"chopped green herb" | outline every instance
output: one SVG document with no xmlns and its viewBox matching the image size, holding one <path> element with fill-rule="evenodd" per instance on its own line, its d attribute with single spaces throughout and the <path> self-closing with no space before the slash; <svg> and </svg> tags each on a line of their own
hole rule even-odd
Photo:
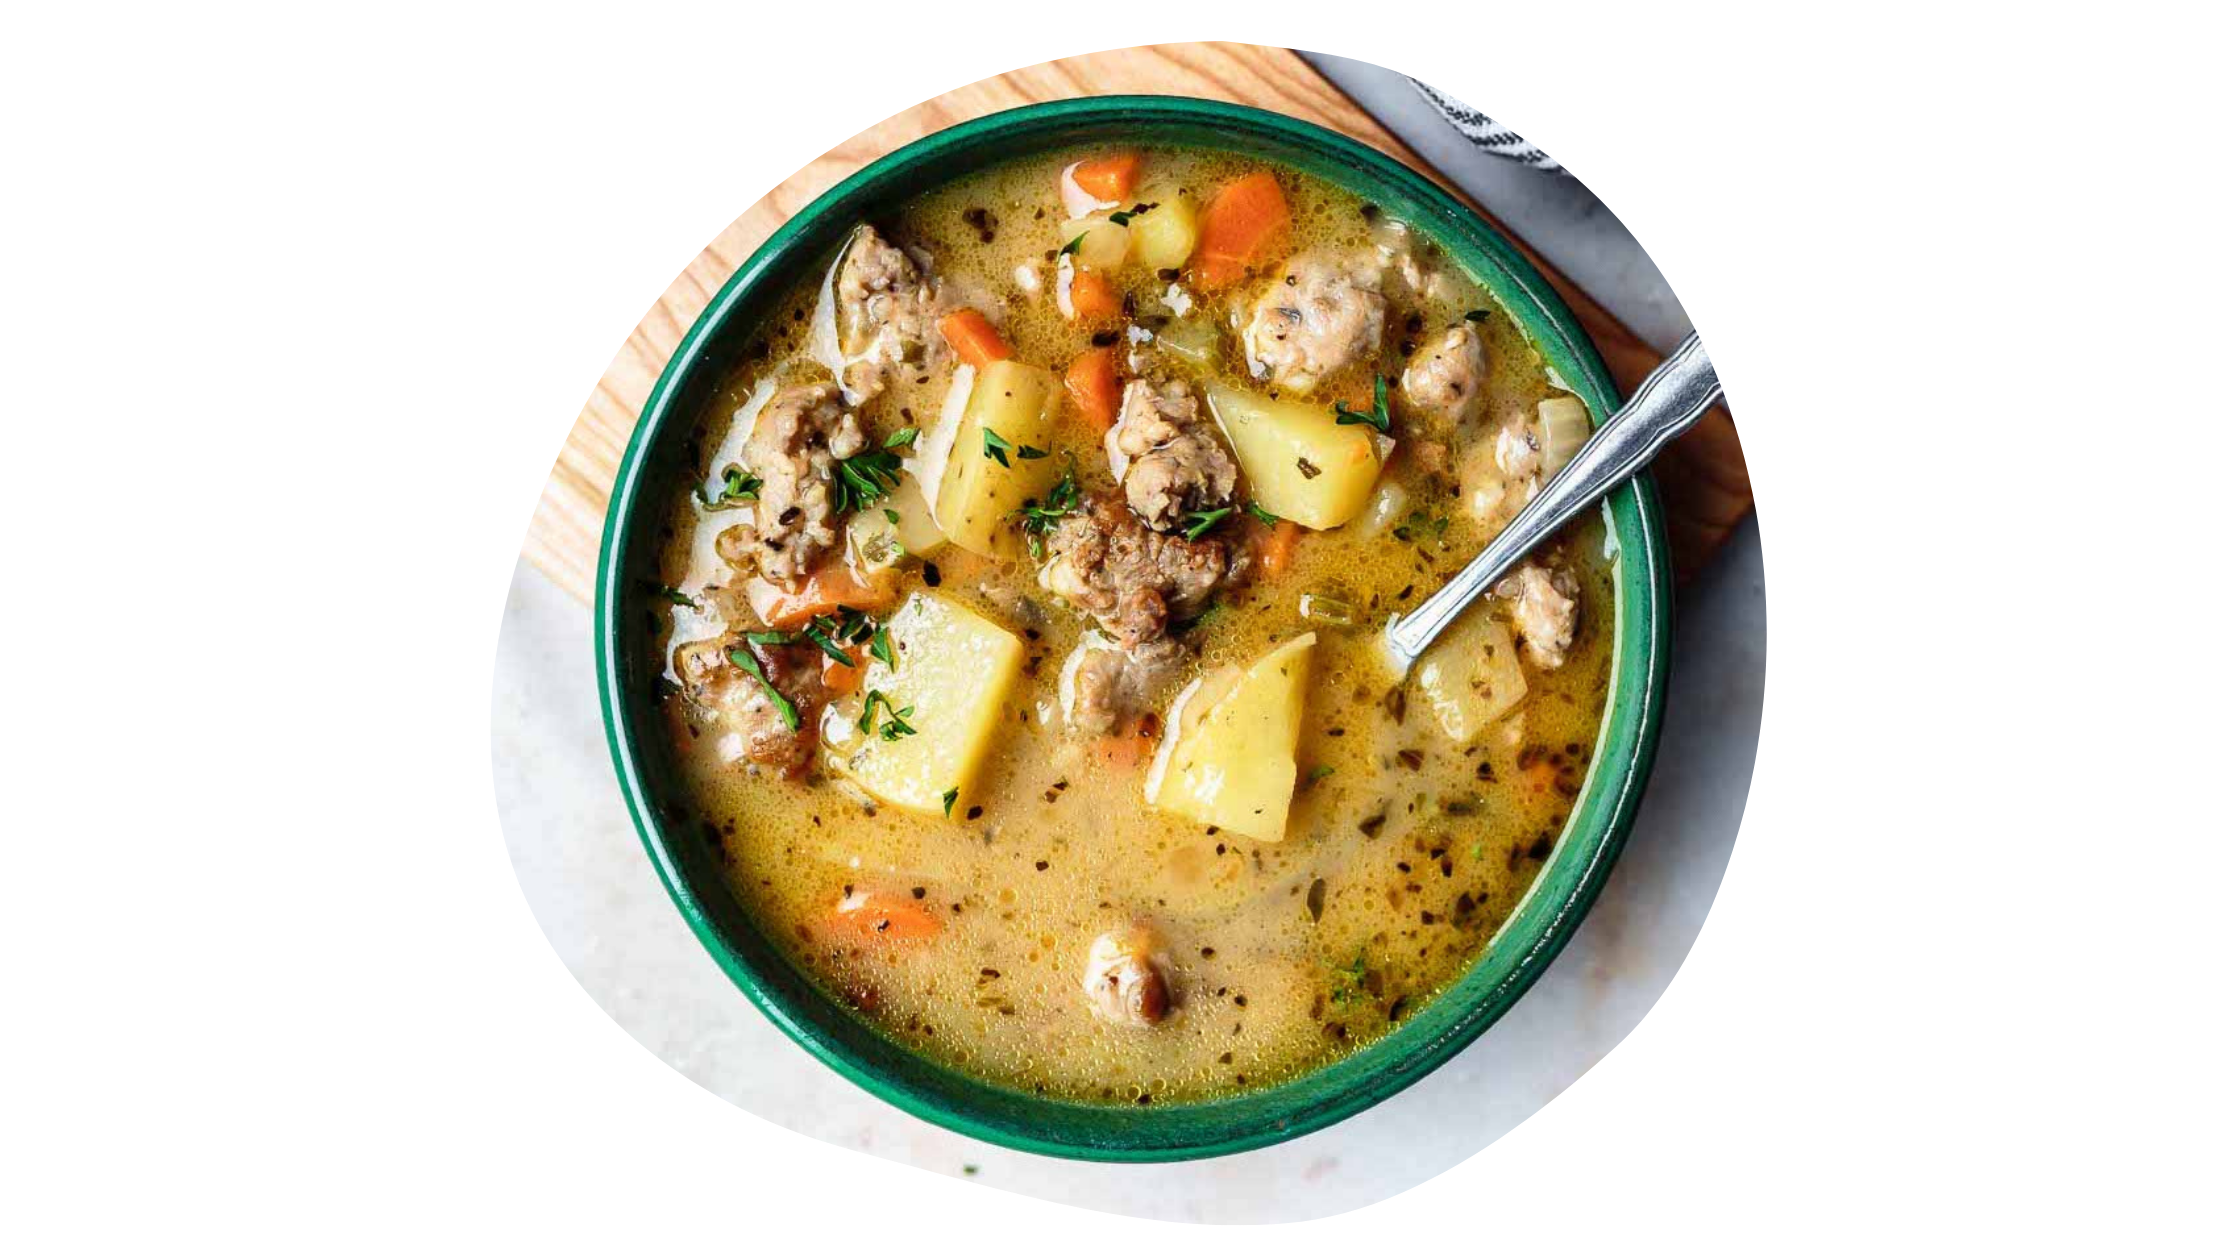
<svg viewBox="0 0 2240 1260">
<path fill-rule="evenodd" d="M 1451 524 L 1451 518 L 1445 516 L 1431 517 L 1424 511 L 1419 509 L 1410 513 L 1404 524 L 1394 529 L 1393 534 L 1396 539 L 1405 542 L 1414 542 L 1421 535 L 1426 535 L 1433 539 L 1443 539 Z"/>
<path fill-rule="evenodd" d="M 777 689 L 767 675 L 758 659 L 749 650 L 733 649 L 728 654 L 730 660 L 758 681 L 789 731 L 799 731 L 801 723 L 800 714 L 790 699 Z"/>
<path fill-rule="evenodd" d="M 915 427 L 906 427 L 896 431 L 885 440 L 883 446 L 886 450 L 914 444 L 920 436 L 920 430 Z"/>
<path fill-rule="evenodd" d="M 887 508 L 884 512 L 885 517 L 890 524 L 899 524 L 901 518 L 899 513 L 895 509 Z"/>
<path fill-rule="evenodd" d="M 959 794 L 957 787 L 952 787 L 943 793 L 942 800 L 945 818 L 951 814 Z M 967 1166 L 968 1174 L 978 1171 L 974 1166 Z"/>
<path fill-rule="evenodd" d="M 1281 518 L 1255 502 L 1251 502 L 1246 505 L 1248 511 L 1263 524 L 1272 527 L 1278 525 Z"/>
<path fill-rule="evenodd" d="M 751 643 L 766 646 L 788 645 L 800 641 L 797 633 L 785 631 L 757 631 L 745 633 L 744 637 Z"/>
<path fill-rule="evenodd" d="M 1489 309 L 1475 309 L 1465 313 L 1464 319 L 1473 323 L 1480 323 L 1489 318 L 1492 313 Z"/>
<path fill-rule="evenodd" d="M 1334 768 L 1327 765 L 1316 765 L 1307 772 L 1306 781 L 1310 785 L 1335 773 Z"/>
<path fill-rule="evenodd" d="M 975 1176 L 980 1172 L 980 1167 L 975 1164 L 965 1164 L 963 1167 L 963 1173 L 967 1176 Z M 955 794 L 954 789 L 944 797 L 945 801 L 953 800 Z"/>
<path fill-rule="evenodd" d="M 998 432 L 989 428 L 983 428 L 982 433 L 983 456 L 992 459 L 1008 469 L 1011 465 L 1007 453 L 1017 448 Z"/>
<path fill-rule="evenodd" d="M 698 607 L 697 601 L 691 596 L 674 586 L 662 586 L 659 591 L 672 605 L 687 607 Z"/>
<path fill-rule="evenodd" d="M 812 619 L 811 623 L 802 630 L 802 636 L 821 650 L 826 656 L 843 665 L 854 666 L 855 660 L 835 642 L 828 618 L 818 617 Z"/>
<path fill-rule="evenodd" d="M 1391 424 L 1387 398 L 1387 381 L 1381 374 L 1375 378 L 1373 412 L 1361 412 L 1350 409 L 1342 402 L 1335 404 L 1338 425 L 1371 425 L 1380 433 L 1389 433 Z"/>
<path fill-rule="evenodd" d="M 888 628 L 882 625 L 876 629 L 871 639 L 869 651 L 873 657 L 886 665 L 890 670 L 898 668 L 898 662 L 890 640 Z"/>
<path fill-rule="evenodd" d="M 1137 203 L 1131 210 L 1114 212 L 1108 216 L 1110 221 L 1121 226 L 1126 226 L 1133 218 L 1141 215 L 1156 207 L 1157 203 Z"/>
<path fill-rule="evenodd" d="M 1197 511 L 1187 514 L 1185 520 L 1188 524 L 1183 532 L 1186 539 L 1193 541 L 1197 540 L 1234 512 L 1234 507 L 1224 507 L 1218 509 Z"/>
<path fill-rule="evenodd" d="M 1060 256 L 1071 255 L 1077 253 L 1085 240 L 1087 233 L 1085 231 L 1068 242 L 1059 250 Z"/>
<path fill-rule="evenodd" d="M 1017 448 L 1017 453 L 1022 460 L 1034 460 L 1047 458 L 1049 453 L 1042 449 L 1029 445 L 1023 445 Z"/>
<path fill-rule="evenodd" d="M 757 501 L 763 480 L 737 465 L 730 465 L 724 471 L 724 484 L 707 503 L 711 507 L 734 500 Z"/>
<path fill-rule="evenodd" d="M 1038 561 L 1044 558 L 1045 546 L 1044 536 L 1057 526 L 1058 521 L 1079 507 L 1079 492 L 1074 469 L 1069 457 L 1068 467 L 1058 483 L 1039 501 L 1031 499 L 1015 513 L 1021 520 L 1021 527 L 1027 538 L 1027 547 L 1032 558 Z"/>
<path fill-rule="evenodd" d="M 872 731 L 877 709 L 883 705 L 888 713 L 888 720 L 877 724 L 882 741 L 892 742 L 918 732 L 905 721 L 914 711 L 914 706 L 907 706 L 897 709 L 884 692 L 874 689 L 868 692 L 858 724 L 858 730 L 867 735 Z"/>
<path fill-rule="evenodd" d="M 885 497 L 899 485 L 900 458 L 890 451 L 882 449 L 863 452 L 834 464 L 833 501 L 835 514 L 844 515 L 868 506 Z"/>
</svg>

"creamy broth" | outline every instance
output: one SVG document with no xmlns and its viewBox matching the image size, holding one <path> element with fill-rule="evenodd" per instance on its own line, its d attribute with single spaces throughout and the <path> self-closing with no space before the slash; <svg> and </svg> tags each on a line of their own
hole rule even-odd
<svg viewBox="0 0 2240 1260">
<path fill-rule="evenodd" d="M 1577 526 L 1544 556 L 1577 620 L 1560 665 L 1525 660 L 1523 702 L 1458 740 L 1417 682 L 1397 686 L 1377 647 L 1384 622 L 1431 592 L 1483 546 L 1538 483 L 1502 474 L 1489 453 L 1503 430 L 1533 434 L 1541 403 L 1567 396 L 1500 304 L 1413 233 L 1352 196 L 1292 170 L 1273 170 L 1291 223 L 1281 243 L 1234 285 L 1200 284 L 1198 263 L 1161 270 L 1132 257 L 1102 271 L 1126 306 L 1117 321 L 1068 320 L 1056 293 L 1079 250 L 1064 254 L 1061 172 L 1088 153 L 1032 158 L 961 177 L 873 225 L 939 281 L 940 305 L 982 309 L 1017 362 L 1059 374 L 1102 340 L 1135 378 L 1179 379 L 1202 405 L 1207 386 L 1308 403 L 1368 413 L 1384 376 L 1391 438 L 1373 499 L 1341 525 L 1301 532 L 1280 567 L 1249 476 L 1188 526 L 1241 560 L 1202 614 L 1172 618 L 1164 633 L 1186 660 L 1115 733 L 1076 729 L 1066 704 L 1069 659 L 1110 634 L 1038 579 L 1055 543 L 1019 530 L 989 557 L 952 544 L 887 565 L 865 628 L 929 590 L 1017 638 L 1021 655 L 972 778 L 940 814 L 897 806 L 854 780 L 843 747 L 880 739 L 860 727 L 865 685 L 846 670 L 798 714 L 806 730 L 837 733 L 793 767 L 753 762 L 732 711 L 713 704 L 685 658 L 700 644 L 735 651 L 765 624 L 739 546 L 718 539 L 755 521 L 755 503 L 737 495 L 749 430 L 787 386 L 833 379 L 819 360 L 833 277 L 816 275 L 783 303 L 700 424 L 691 486 L 678 488 L 651 601 L 687 798 L 721 847 L 743 906 L 820 986 L 912 1050 L 1020 1090 L 1120 1105 L 1183 1101 L 1269 1084 L 1344 1055 L 1381 1036 L 1466 971 L 1513 909 L 1556 844 L 1594 749 L 1609 679 L 1614 603 L 1601 523 Z M 1255 659 L 1312 631 L 1290 809 L 1281 839 L 1257 839 L 1152 805 L 1146 783 L 1204 712 L 1176 702 L 1195 682 L 1201 706 Z M 1244 333 L 1250 305 L 1302 257 L 1376 258 L 1387 310 L 1373 348 L 1306 389 L 1279 389 L 1252 374 Z M 874 451 L 914 428 L 894 450 L 932 483 L 949 461 L 925 460 L 957 370 L 942 336 L 927 337 L 923 354 L 890 363 L 882 389 L 847 406 Z M 1191 201 L 1203 217 L 1224 187 L 1269 168 L 1225 155 L 1148 149 L 1138 181 L 1115 209 Z M 1481 339 L 1487 368 L 1464 417 L 1436 424 L 1401 385 L 1414 356 L 1452 328 Z M 1151 1021 L 1101 1019 L 1083 978 L 1093 941 L 1133 932 L 1165 995 Z M 1114 490 L 1102 429 L 1069 397 L 1044 458 L 1087 495 Z M 1170 333 L 1213 329 L 1211 365 L 1174 352 Z M 1479 616 L 1513 641 L 1514 598 L 1487 600 Z M 921 740 L 953 714 L 917 711 L 893 741 Z M 902 909 L 872 919 L 840 912 L 869 896 Z M 821 563 L 868 568 L 860 549 L 843 546 Z M 869 638 L 838 646 L 864 662 Z"/>
</svg>

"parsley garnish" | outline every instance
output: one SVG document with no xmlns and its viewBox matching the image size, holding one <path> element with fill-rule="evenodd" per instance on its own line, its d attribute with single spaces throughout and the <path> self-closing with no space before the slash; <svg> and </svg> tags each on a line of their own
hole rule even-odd
<svg viewBox="0 0 2240 1260">
<path fill-rule="evenodd" d="M 1111 222 L 1125 227 L 1133 218 L 1141 215 L 1156 207 L 1157 203 L 1137 203 L 1131 210 L 1114 212 L 1107 216 Z"/>
<path fill-rule="evenodd" d="M 1318 765 L 1310 769 L 1306 777 L 1306 781 L 1310 785 L 1334 773 L 1334 768 L 1327 765 Z"/>
<path fill-rule="evenodd" d="M 816 646 L 828 657 L 845 666 L 852 666 L 856 663 L 853 657 L 837 645 L 828 627 L 829 618 L 817 617 L 802 631 L 803 637 Z M 820 627 L 820 621 L 827 624 Z"/>
<path fill-rule="evenodd" d="M 1272 527 L 1278 525 L 1281 518 L 1266 509 L 1255 502 L 1251 502 L 1246 505 L 1248 511 L 1263 524 Z"/>
<path fill-rule="evenodd" d="M 673 586 L 662 586 L 659 591 L 672 605 L 698 608 L 697 602 L 692 596 Z"/>
<path fill-rule="evenodd" d="M 890 640 L 888 628 L 882 625 L 876 629 L 871 638 L 869 650 L 872 657 L 885 664 L 890 670 L 898 668 L 898 661 Z"/>
<path fill-rule="evenodd" d="M 942 793 L 942 800 L 945 817 L 950 815 L 958 796 L 958 790 L 955 786 Z M 976 1168 L 968 1166 L 968 1172 L 977 1172 Z"/>
<path fill-rule="evenodd" d="M 1085 230 L 1063 246 L 1059 252 L 1061 256 L 1076 254 L 1085 240 L 1087 234 Z"/>
<path fill-rule="evenodd" d="M 738 465 L 730 465 L 724 471 L 724 485 L 708 503 L 710 507 L 733 500 L 757 501 L 764 481 Z"/>
<path fill-rule="evenodd" d="M 1021 527 L 1027 536 L 1027 547 L 1032 558 L 1038 561 L 1044 558 L 1045 548 L 1044 535 L 1056 527 L 1058 521 L 1079 507 L 1079 493 L 1070 456 L 1068 466 L 1060 480 L 1042 501 L 1031 499 L 1014 514 L 1021 518 Z"/>
<path fill-rule="evenodd" d="M 857 509 L 869 506 L 899 486 L 900 458 L 890 451 L 882 449 L 863 452 L 834 464 L 833 501 L 835 514 L 845 515 Z"/>
<path fill-rule="evenodd" d="M 1185 538 L 1191 541 L 1197 540 L 1234 512 L 1234 507 L 1224 507 L 1218 509 L 1197 511 L 1188 514 L 1185 519 L 1188 524 L 1183 533 Z"/>
<path fill-rule="evenodd" d="M 877 709 L 883 705 L 889 714 L 888 720 L 877 725 L 882 740 L 890 742 L 918 732 L 905 721 L 914 711 L 914 706 L 907 706 L 897 709 L 885 692 L 874 689 L 868 692 L 858 724 L 859 731 L 867 735 L 872 731 Z"/>
<path fill-rule="evenodd" d="M 990 428 L 984 428 L 982 432 L 984 457 L 995 460 L 999 465 L 1010 468 L 1008 453 L 1016 448 L 998 432 Z"/>
<path fill-rule="evenodd" d="M 1022 460 L 1034 460 L 1048 457 L 1049 452 L 1045 450 L 1029 445 L 1023 445 L 1017 448 L 1017 453 Z"/>
<path fill-rule="evenodd" d="M 891 449 L 914 444 L 920 436 L 920 430 L 915 427 L 905 427 L 890 435 L 883 443 L 884 449 Z"/>
<path fill-rule="evenodd" d="M 899 524 L 901 518 L 899 512 L 891 508 L 886 508 L 883 513 L 890 524 Z"/>
<path fill-rule="evenodd" d="M 801 721 L 800 714 L 794 705 L 770 680 L 758 659 L 749 651 L 742 649 L 733 649 L 728 654 L 730 660 L 757 680 L 774 706 L 781 720 L 789 731 L 799 732 Z"/>
<path fill-rule="evenodd" d="M 1338 425 L 1371 425 L 1380 433 L 1390 433 L 1390 419 L 1387 400 L 1387 384 L 1384 376 L 1378 375 L 1374 381 L 1373 412 L 1361 412 L 1350 409 L 1342 402 L 1335 404 Z"/>
<path fill-rule="evenodd" d="M 1475 309 L 1465 313 L 1463 317 L 1466 321 L 1474 323 L 1482 323 L 1493 313 L 1487 309 Z"/>
<path fill-rule="evenodd" d="M 819 647 L 827 656 L 844 665 L 852 666 L 858 663 L 842 646 L 862 642 L 872 635 L 874 627 L 869 617 L 861 611 L 844 605 L 839 607 L 837 618 L 831 615 L 813 616 L 800 633 L 802 637 Z"/>
</svg>

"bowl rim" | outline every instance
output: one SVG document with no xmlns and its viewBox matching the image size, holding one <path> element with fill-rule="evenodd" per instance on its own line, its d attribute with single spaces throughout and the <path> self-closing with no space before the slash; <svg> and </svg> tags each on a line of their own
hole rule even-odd
<svg viewBox="0 0 2240 1260">
<path fill-rule="evenodd" d="M 970 169 L 992 160 L 978 151 L 994 140 L 1025 141 L 1018 154 L 1061 148 L 1074 133 L 1109 127 L 1207 129 L 1276 150 L 1303 167 L 1309 155 L 1345 172 L 1323 176 L 1366 196 L 1413 206 L 1408 223 L 1428 233 L 1496 295 L 1600 425 L 1621 402 L 1604 364 L 1564 302 L 1501 232 L 1433 181 L 1374 148 L 1317 125 L 1270 111 L 1191 96 L 1090 96 L 1033 104 L 968 120 L 893 149 L 842 180 L 782 223 L 721 285 L 664 365 L 623 452 L 602 531 L 594 605 L 594 647 L 602 721 L 616 777 L 642 845 L 679 912 L 731 981 L 791 1039 L 841 1076 L 908 1113 L 970 1137 L 1037 1154 L 1115 1162 L 1178 1161 L 1242 1152 L 1298 1137 L 1356 1115 L 1422 1080 L 1489 1028 L 1544 974 L 1604 887 L 1645 791 L 1662 721 L 1670 652 L 1671 575 L 1658 498 L 1647 474 L 1612 494 L 1602 507 L 1616 573 L 1611 675 L 1595 754 L 1555 850 L 1477 958 L 1428 1006 L 1366 1046 L 1278 1083 L 1211 1100 L 1147 1108 L 1063 1102 L 994 1085 L 880 1040 L 886 1036 L 827 997 L 804 1000 L 799 977 L 767 974 L 751 953 L 776 953 L 766 941 L 734 940 L 719 921 L 721 909 L 693 880 L 681 823 L 672 835 L 649 791 L 623 649 L 637 639 L 617 633 L 632 585 L 624 572 L 654 451 L 668 425 L 690 422 L 699 405 L 686 378 L 724 373 L 710 347 L 767 281 L 788 286 L 783 264 L 822 257 L 820 232 L 837 209 L 882 204 L 932 188 L 948 176 L 939 159 L 960 151 L 973 154 Z M 1499 975 L 1488 970 L 1504 951 L 1513 956 Z"/>
</svg>

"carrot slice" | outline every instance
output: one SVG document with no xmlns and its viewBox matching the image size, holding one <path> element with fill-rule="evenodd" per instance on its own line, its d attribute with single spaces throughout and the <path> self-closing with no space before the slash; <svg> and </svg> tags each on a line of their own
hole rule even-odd
<svg viewBox="0 0 2240 1260">
<path fill-rule="evenodd" d="M 868 577 L 860 577 L 845 565 L 835 563 L 818 570 L 795 587 L 780 586 L 758 576 L 747 583 L 746 593 L 750 609 L 767 625 L 782 630 L 797 628 L 816 616 L 834 614 L 842 605 L 867 612 L 880 611 L 895 601 L 899 579 L 893 570 L 878 570 Z"/>
<path fill-rule="evenodd" d="M 833 695 L 846 695 L 855 692 L 860 685 L 865 670 L 863 649 L 860 645 L 843 646 L 842 651 L 850 657 L 852 663 L 843 665 L 827 655 L 822 664 L 821 682 Z"/>
<path fill-rule="evenodd" d="M 1077 271 L 1072 275 L 1068 292 L 1072 312 L 1071 319 L 1078 324 L 1101 324 L 1115 322 L 1122 317 L 1122 304 L 1117 289 L 1101 272 Z"/>
<path fill-rule="evenodd" d="M 1291 565 L 1299 540 L 1303 533 L 1302 527 L 1290 520 L 1280 520 L 1260 536 L 1256 551 L 1257 564 L 1263 575 L 1270 578 L 1280 578 Z"/>
<path fill-rule="evenodd" d="M 1113 347 L 1099 347 L 1085 352 L 1074 359 L 1065 372 L 1065 385 L 1076 407 L 1101 433 L 1115 422 L 1119 410 L 1121 395 L 1121 374 L 1117 353 Z"/>
<path fill-rule="evenodd" d="M 941 920 L 930 910 L 910 897 L 866 890 L 857 890 L 846 895 L 833 910 L 833 922 L 838 928 L 871 938 L 913 941 L 929 939 L 942 930 Z"/>
<path fill-rule="evenodd" d="M 1119 735 L 1099 737 L 1094 744 L 1095 755 L 1102 764 L 1113 770 L 1132 770 L 1142 764 L 1156 747 L 1156 741 L 1142 736 Z"/>
<path fill-rule="evenodd" d="M 1081 161 L 1071 168 L 1071 179 L 1082 191 L 1101 201 L 1118 203 L 1128 198 L 1134 190 L 1142 168 L 1142 156 L 1132 150 Z"/>
<path fill-rule="evenodd" d="M 939 321 L 939 330 L 961 360 L 976 369 L 1013 357 L 1013 351 L 1001 334 L 980 311 L 967 307 L 950 312 Z"/>
<path fill-rule="evenodd" d="M 1290 216 L 1282 188 L 1272 173 L 1263 170 L 1234 181 L 1219 191 L 1205 210 L 1192 276 L 1200 288 L 1217 289 L 1238 282 L 1279 252 L 1288 233 Z"/>
</svg>

